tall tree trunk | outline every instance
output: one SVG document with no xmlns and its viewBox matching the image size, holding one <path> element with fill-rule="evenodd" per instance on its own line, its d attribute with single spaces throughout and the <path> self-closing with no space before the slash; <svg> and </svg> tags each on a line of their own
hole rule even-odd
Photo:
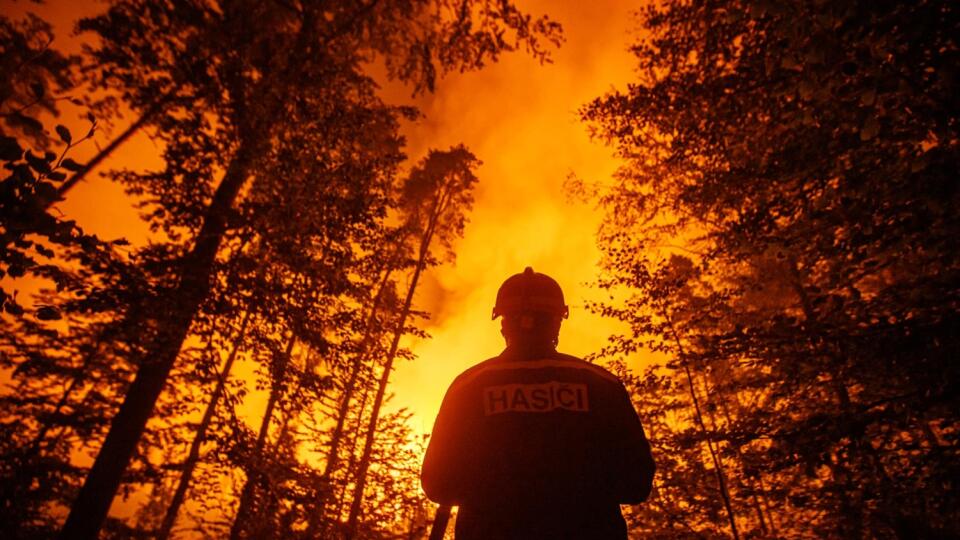
<svg viewBox="0 0 960 540">
<path fill-rule="evenodd" d="M 274 456 L 280 456 L 285 453 L 286 458 L 296 462 L 296 439 L 297 431 L 294 419 L 303 412 L 302 404 L 295 400 L 287 400 L 288 407 L 280 409 L 279 429 L 274 442 L 270 451 Z M 254 538 L 260 539 L 277 538 L 287 538 L 291 532 L 290 528 L 294 519 L 294 513 L 292 508 L 285 512 L 281 504 L 281 493 L 276 489 L 268 490 L 269 497 L 264 515 L 273 516 L 278 516 L 276 525 L 268 530 L 263 526 L 268 525 L 264 520 L 260 520 L 261 530 L 254 529 L 251 534 Z M 302 375 L 298 377 L 296 386 L 290 395 L 297 396 L 303 387 L 305 375 L 315 369 L 318 361 L 312 354 L 308 352 Z M 272 483 L 267 483 L 267 477 L 261 476 L 261 485 L 269 487 L 277 486 L 276 482 Z"/>
<path fill-rule="evenodd" d="M 295 335 L 291 334 L 274 378 L 267 404 L 261 423 L 253 452 L 250 459 L 251 467 L 241 493 L 240 502 L 231 529 L 230 540 L 238 540 L 243 535 L 252 509 L 254 492 L 262 477 L 262 456 L 274 409 L 279 399 L 287 367 L 290 361 L 294 345 L 296 341 Z"/>
<path fill-rule="evenodd" d="M 210 279 L 216 255 L 226 230 L 228 215 L 238 194 L 247 179 L 254 152 L 250 141 L 243 141 L 216 191 L 192 250 L 184 260 L 177 287 L 167 296 L 170 302 L 167 309 L 160 311 L 158 323 L 159 334 L 149 352 L 144 358 L 118 412 L 112 421 L 110 429 L 93 465 L 72 507 L 59 536 L 63 540 L 82 540 L 96 538 L 129 462 L 187 335 L 195 313 L 211 288 Z"/>
<path fill-rule="evenodd" d="M 290 434 L 291 421 L 304 410 L 301 403 L 291 400 L 287 409 L 281 411 L 281 418 L 280 427 L 274 447 L 278 450 Z M 304 380 L 307 374 L 312 372 L 316 367 L 319 362 L 318 357 L 314 356 L 313 352 L 308 350 L 302 374 L 297 381 L 297 385 L 291 393 L 292 396 L 297 396 L 303 387 Z"/>
<path fill-rule="evenodd" d="M 173 92 L 160 98 L 141 113 L 140 117 L 130 125 L 69 178 L 61 184 L 57 191 L 58 196 L 56 200 L 62 199 L 71 189 L 112 154 L 115 150 L 125 143 L 133 135 L 157 116 L 170 101 L 173 96 Z M 48 207 L 56 201 L 52 200 L 46 203 Z"/>
<path fill-rule="evenodd" d="M 321 494 L 321 500 L 314 505 L 313 518 L 310 522 L 304 538 L 329 538 L 330 523 L 326 521 L 328 504 L 333 493 L 332 477 L 325 477 L 325 492 Z M 363 418 L 363 414 L 369 395 L 369 391 L 364 391 L 357 411 L 357 425 L 352 438 L 346 470 L 350 471 L 355 465 L 356 444 L 358 440 Z M 343 501 L 346 496 L 347 479 L 345 477 L 338 497 L 334 498 L 336 505 L 331 515 L 331 521 L 338 521 L 343 509 Z M 346 433 L 345 420 L 341 425 L 341 443 Z"/>
<path fill-rule="evenodd" d="M 839 494 L 840 526 L 840 536 L 860 539 L 864 535 L 865 522 L 861 491 L 865 488 L 861 481 L 857 479 L 849 465 L 849 457 L 841 456 L 839 452 L 834 452 L 836 458 L 828 465 L 832 474 L 843 491 Z M 813 329 L 818 329 L 821 322 L 805 287 L 805 279 L 801 272 L 797 261 L 791 257 L 789 261 L 792 288 L 797 296 L 807 325 Z M 835 366 L 831 366 L 830 382 L 837 397 L 837 404 L 841 411 L 849 411 L 851 403 L 846 387 L 843 383 Z M 807 341 L 813 353 L 822 352 L 811 335 Z M 852 447 L 856 450 L 858 441 L 853 441 Z"/>
<path fill-rule="evenodd" d="M 339 464 L 339 450 L 343 434 L 345 421 L 356 387 L 357 382 L 367 359 L 370 357 L 369 347 L 374 331 L 374 326 L 381 299 L 393 270 L 388 267 L 379 285 L 378 290 L 372 301 L 370 312 L 367 317 L 360 349 L 352 366 L 348 380 L 344 388 L 337 411 L 336 423 L 333 431 L 322 478 L 328 481 L 336 471 Z M 320 496 L 320 500 L 317 505 L 318 511 L 321 515 L 325 514 L 326 505 L 329 500 L 329 493 L 325 491 Z"/>
<path fill-rule="evenodd" d="M 199 460 L 200 449 L 205 440 L 205 436 L 223 392 L 234 362 L 241 347 L 251 313 L 249 309 L 244 315 L 232 348 L 225 362 L 191 445 L 188 455 L 186 459 L 173 497 L 168 507 L 157 535 L 157 540 L 166 540 L 169 536 L 180 508 L 184 500 L 194 471 Z"/>
<path fill-rule="evenodd" d="M 158 318 L 159 335 L 139 368 L 93 465 L 58 537 L 63 540 L 85 540 L 95 538 L 103 524 L 122 477 L 187 335 L 194 316 L 211 288 L 210 279 L 214 261 L 225 232 L 230 211 L 249 174 L 252 163 L 268 140 L 259 127 L 247 125 L 240 137 L 240 145 L 215 192 L 194 245 L 183 264 L 177 286 L 168 296 L 170 303 Z M 276 89 L 277 82 L 272 79 L 259 81 L 251 93 L 241 87 L 235 89 L 242 105 L 244 96 L 257 105 L 258 117 L 272 120 L 281 103 L 265 96 L 261 89 L 268 88 Z M 304 19 L 297 32 L 296 44 L 291 52 L 291 58 L 298 58 L 314 44 L 316 8 L 304 9 Z M 332 33 L 322 39 L 318 50 L 323 50 L 335 39 L 348 32 L 360 18 L 368 14 L 379 0 L 373 0 L 360 8 Z M 296 75 L 291 68 L 283 72 L 280 81 L 287 81 Z M 238 116 L 246 116 L 241 107 Z"/>
<path fill-rule="evenodd" d="M 763 473 L 758 471 L 757 482 L 760 492 L 765 495 L 760 499 L 764 509 L 769 524 L 770 534 L 774 537 L 778 537 L 778 527 L 774 513 L 771 509 L 768 499 L 766 496 L 767 492 L 763 478 Z"/>
<path fill-rule="evenodd" d="M 363 433 L 364 412 L 371 394 L 370 390 L 365 390 L 357 413 L 356 425 L 352 431 L 352 435 L 350 439 L 350 443 L 349 460 L 346 469 L 347 473 L 344 477 L 337 502 L 337 506 L 332 516 L 338 523 L 347 499 L 347 494 L 349 486 L 349 476 L 350 472 L 355 470 L 357 463 L 357 447 Z"/>
<path fill-rule="evenodd" d="M 704 440 L 713 463 L 718 486 L 727 515 L 733 538 L 739 540 L 739 533 L 736 523 L 723 465 L 719 455 L 710 440 L 710 433 L 705 424 L 700 403 L 690 368 L 687 355 L 684 347 L 669 315 L 665 309 L 661 309 L 661 314 L 667 322 L 674 341 L 678 348 L 678 352 L 681 359 L 688 384 L 688 389 L 694 406 L 695 418 L 704 436 Z"/>
<path fill-rule="evenodd" d="M 747 490 L 751 493 L 751 497 L 762 535 L 766 536 L 772 529 L 772 523 L 768 531 L 768 516 L 765 516 L 764 506 L 761 501 L 758 491 L 765 495 L 765 491 L 759 490 L 752 480 L 743 472 L 744 455 L 740 445 L 735 445 L 733 448 L 739 461 L 741 473 L 738 478 L 740 482 L 739 486 L 746 486 Z M 701 376 L 704 380 L 704 389 L 708 400 L 713 400 L 715 404 L 715 408 L 719 409 L 725 421 L 728 426 L 733 424 L 733 419 L 728 406 L 728 401 L 725 396 L 721 396 L 717 399 L 713 399 L 718 393 L 711 392 L 706 376 Z M 738 410 L 740 407 L 735 393 L 734 402 L 738 404 Z M 716 422 L 711 419 L 711 422 L 716 430 Z"/>
<path fill-rule="evenodd" d="M 439 218 L 445 207 L 443 194 L 435 200 L 426 229 L 421 239 L 417 264 L 414 270 L 401 311 L 397 320 L 391 345 L 384 364 L 367 429 L 362 456 L 360 460 L 346 532 L 346 539 L 351 539 L 355 536 L 360 513 L 372 449 L 376 434 L 376 427 L 389 379 L 407 318 L 411 310 L 413 298 L 416 290 L 419 278 L 425 266 L 430 246 Z"/>
</svg>

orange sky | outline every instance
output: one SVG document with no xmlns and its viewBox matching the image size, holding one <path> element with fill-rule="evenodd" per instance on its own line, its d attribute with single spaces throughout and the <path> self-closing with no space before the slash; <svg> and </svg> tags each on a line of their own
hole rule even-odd
<svg viewBox="0 0 960 540">
<path fill-rule="evenodd" d="M 480 72 L 451 76 L 441 81 L 435 94 L 416 100 L 427 118 L 405 128 L 412 162 L 423 156 L 428 148 L 445 148 L 463 141 L 482 161 L 474 209 L 464 238 L 456 245 L 457 263 L 432 270 L 423 281 L 417 307 L 434 313 L 428 329 L 433 339 L 411 344 L 420 359 L 400 365 L 393 379 L 393 407 L 404 406 L 414 411 L 414 430 L 429 431 L 446 387 L 459 372 L 503 349 L 498 324 L 489 318 L 497 288 L 504 279 L 528 265 L 559 280 L 572 312 L 561 333 L 561 350 L 581 356 L 600 347 L 616 326 L 584 311 L 584 299 L 597 295 L 585 285 L 595 279 L 598 254 L 594 240 L 600 213 L 586 204 L 568 203 L 562 184 L 571 171 L 587 181 L 607 181 L 617 164 L 610 148 L 590 141 L 575 111 L 582 105 L 614 87 L 622 88 L 631 77 L 633 63 L 626 49 L 633 24 L 629 13 L 638 3 L 619 0 L 598 2 L 534 0 L 517 2 L 531 13 L 547 13 L 563 24 L 566 41 L 553 55 L 554 63 L 542 66 L 522 53 L 511 54 Z M 96 175 L 74 189 L 58 208 L 86 230 L 110 239 L 122 235 L 139 245 L 150 235 L 119 186 Z M 78 16 L 98 11 L 103 4 L 53 0 L 40 7 L 21 2 L 14 4 L 15 10 L 34 9 L 56 24 L 59 49 L 76 50 L 68 31 Z M 101 170 L 126 167 L 141 169 L 159 166 L 159 147 L 141 133 L 122 148 Z M 385 91 L 393 102 L 409 102 L 409 90 L 389 87 Z M 81 134 L 83 124 L 67 113 L 61 121 Z M 89 142 L 74 155 L 80 160 L 95 150 Z M 111 139 L 105 132 L 94 137 L 101 146 Z"/>
<path fill-rule="evenodd" d="M 560 350 L 579 356 L 598 349 L 618 326 L 584 311 L 584 299 L 598 296 L 584 285 L 594 280 L 599 256 L 594 237 L 601 215 L 589 205 L 569 203 L 562 186 L 571 171 L 587 181 L 607 181 L 618 164 L 609 148 L 590 140 L 576 113 L 580 106 L 615 87 L 623 88 L 632 75 L 633 60 L 627 49 L 633 22 L 629 14 L 639 2 L 542 1 L 522 2 L 522 7 L 534 13 L 546 12 L 563 24 L 566 42 L 554 55 L 554 63 L 542 66 L 524 54 L 511 54 L 483 71 L 444 79 L 435 95 L 421 105 L 426 120 L 407 129 L 411 156 L 421 155 L 425 146 L 444 147 L 462 141 L 483 161 L 475 206 L 464 238 L 456 245 L 457 263 L 433 270 L 418 298 L 419 305 L 434 314 L 429 329 L 432 339 L 413 344 L 419 359 L 401 364 L 394 376 L 395 406 L 407 406 L 416 414 L 414 428 L 429 432 L 447 386 L 463 369 L 501 352 L 503 345 L 498 322 L 489 320 L 496 292 L 503 280 L 528 265 L 557 279 L 565 291 L 571 312 L 561 331 Z"/>
</svg>

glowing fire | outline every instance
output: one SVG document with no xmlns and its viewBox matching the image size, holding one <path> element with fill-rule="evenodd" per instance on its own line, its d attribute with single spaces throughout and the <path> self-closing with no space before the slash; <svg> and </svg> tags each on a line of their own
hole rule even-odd
<svg viewBox="0 0 960 540">
<path fill-rule="evenodd" d="M 608 182 L 617 165 L 611 149 L 591 140 L 576 113 L 580 106 L 614 86 L 623 86 L 631 77 L 632 58 L 626 49 L 632 24 L 627 1 L 618 0 L 600 9 L 592 3 L 538 1 L 521 4 L 525 11 L 548 14 L 563 24 L 567 43 L 553 54 L 554 63 L 541 66 L 520 51 L 479 72 L 452 76 L 440 82 L 436 93 L 414 100 L 426 119 L 405 128 L 411 162 L 421 158 L 429 148 L 444 148 L 463 142 L 483 161 L 475 206 L 464 238 L 455 247 L 457 262 L 433 269 L 423 280 L 416 307 L 433 314 L 426 326 L 433 339 L 407 343 L 420 358 L 399 365 L 390 390 L 396 395 L 388 408 L 406 407 L 413 412 L 414 430 L 428 433 L 448 384 L 464 369 L 503 350 L 498 322 L 491 321 L 490 314 L 497 288 L 505 278 L 528 265 L 555 278 L 564 289 L 571 313 L 561 332 L 560 350 L 579 356 L 597 350 L 618 326 L 586 312 L 585 301 L 599 294 L 585 285 L 595 280 L 599 253 L 593 240 L 600 214 L 587 204 L 570 201 L 562 185 L 571 173 L 588 182 Z M 57 207 L 88 231 L 106 238 L 124 236 L 135 245 L 145 244 L 151 236 L 121 187 L 94 174 Z M 80 17 L 97 13 L 103 4 L 63 1 L 17 8 L 37 10 L 56 26 L 59 49 L 79 53 L 78 41 L 70 36 L 73 23 Z M 160 167 L 160 147 L 140 132 L 99 170 Z M 253 393 L 245 406 L 249 424 L 259 423 L 265 397 Z M 388 101 L 410 103 L 410 89 L 386 84 Z M 59 121 L 79 131 L 86 127 L 69 109 Z M 76 152 L 79 161 L 94 153 L 97 149 L 90 143 Z M 103 147 L 113 135 L 102 132 L 94 138 Z M 112 129 L 115 136 L 132 119 L 130 115 Z M 113 510 L 122 513 L 133 506 L 126 503 Z"/>
<path fill-rule="evenodd" d="M 534 12 L 547 12 L 563 24 L 567 40 L 550 65 L 541 66 L 522 54 L 510 55 L 481 72 L 452 77 L 442 83 L 436 94 L 419 103 L 427 119 L 407 129 L 411 155 L 418 155 L 429 145 L 442 147 L 462 141 L 483 160 L 476 204 L 465 236 L 456 248 L 457 263 L 434 270 L 418 298 L 419 306 L 434 314 L 428 329 L 433 339 L 413 344 L 419 360 L 401 365 L 394 378 L 395 406 L 405 406 L 414 411 L 421 430 L 429 431 L 446 387 L 457 374 L 473 364 L 501 352 L 503 345 L 498 323 L 489 319 L 496 290 L 505 278 L 528 265 L 559 280 L 572 311 L 561 332 L 560 350 L 581 356 L 600 347 L 617 325 L 585 312 L 584 302 L 598 294 L 584 285 L 594 280 L 599 256 L 593 237 L 600 217 L 590 205 L 571 203 L 562 186 L 570 172 L 588 182 L 607 182 L 617 165 L 609 149 L 591 140 L 575 114 L 578 107 L 614 86 L 624 85 L 631 75 L 632 60 L 626 49 L 631 26 L 630 5 L 622 1 L 601 9 L 586 2 L 536 2 L 523 6 Z"/>
</svg>

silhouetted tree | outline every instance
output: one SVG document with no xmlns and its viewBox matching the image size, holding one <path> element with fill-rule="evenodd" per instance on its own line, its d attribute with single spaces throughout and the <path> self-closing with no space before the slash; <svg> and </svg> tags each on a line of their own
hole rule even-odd
<svg viewBox="0 0 960 540">
<path fill-rule="evenodd" d="M 81 23 L 81 29 L 96 32 L 99 43 L 91 53 L 103 67 L 103 80 L 122 88 L 132 104 L 151 104 L 174 87 L 191 97 L 178 107 L 169 105 L 163 121 L 157 124 L 157 135 L 164 143 L 166 170 L 153 175 L 122 175 L 134 193 L 144 196 L 149 218 L 178 245 L 170 250 L 174 271 L 167 290 L 158 295 L 148 311 L 158 332 L 139 360 L 139 368 L 61 533 L 64 538 L 89 538 L 96 534 L 199 309 L 209 293 L 217 255 L 245 192 L 256 191 L 265 178 L 261 169 L 287 134 L 292 134 L 291 123 L 313 117 L 328 120 L 320 129 L 333 139 L 342 133 L 341 144 L 351 141 L 350 111 L 367 111 L 380 122 L 383 141 L 396 141 L 396 120 L 404 111 L 382 105 L 373 93 L 374 82 L 360 70 L 372 58 L 381 58 L 389 75 L 411 84 L 417 90 L 432 90 L 438 71 L 474 69 L 519 44 L 543 59 L 538 39 L 557 40 L 558 27 L 549 21 L 531 19 L 504 2 L 477 2 L 436 5 L 430 2 L 322 6 L 312 3 L 244 2 L 221 5 L 187 1 L 164 4 L 131 0 L 114 2 L 106 14 Z M 363 174 L 377 175 L 399 159 L 388 145 L 378 162 L 357 165 Z M 357 156 L 342 152 L 329 166 L 354 163 Z M 342 165 L 335 173 L 357 174 Z"/>
<path fill-rule="evenodd" d="M 651 346 L 666 353 L 678 383 L 691 371 L 691 386 L 704 399 L 704 434 L 714 442 L 729 475 L 736 525 L 752 534 L 925 538 L 955 536 L 956 531 L 957 417 L 957 308 L 960 303 L 956 172 L 958 160 L 955 63 L 960 14 L 951 2 L 667 2 L 643 10 L 644 37 L 632 48 L 639 63 L 638 78 L 627 90 L 601 97 L 582 110 L 598 136 L 614 143 L 626 162 L 612 187 L 596 193 L 609 212 L 600 234 L 608 271 L 604 286 L 625 291 L 627 301 L 600 310 L 629 323 L 632 332 L 617 339 L 608 352 L 623 355 Z"/>
<path fill-rule="evenodd" d="M 355 433 L 359 429 L 369 395 L 375 384 L 374 368 L 387 349 L 384 339 L 389 339 L 390 316 L 398 310 L 395 276 L 411 265 L 405 255 L 410 228 L 402 226 L 389 229 L 385 229 L 379 243 L 369 251 L 369 255 L 361 268 L 370 275 L 366 294 L 359 295 L 357 301 L 364 318 L 355 322 L 355 335 L 348 338 L 347 347 L 340 352 L 345 362 L 333 374 L 337 391 L 334 398 L 334 407 L 321 413 L 322 418 L 328 418 L 334 423 L 328 435 L 322 437 L 327 447 L 321 480 L 327 486 L 318 493 L 315 506 L 316 519 L 312 521 L 307 536 L 319 534 L 339 519 L 339 511 L 334 512 L 328 524 L 327 520 L 329 503 L 333 502 L 338 508 L 343 506 L 347 483 L 350 477 L 352 465 L 343 470 L 342 461 L 345 456 L 352 463 L 355 457 L 355 447 L 345 452 L 344 439 L 350 431 L 349 422 L 353 419 Z M 363 397 L 358 407 L 355 400 L 358 395 Z"/>
<path fill-rule="evenodd" d="M 0 87 L 0 133 L 4 138 L 4 157 L 9 153 L 8 146 L 13 144 L 6 137 L 12 137 L 40 151 L 45 151 L 55 141 L 45 127 L 45 116 L 58 116 L 60 111 L 60 101 L 70 99 L 66 92 L 74 86 L 72 70 L 79 58 L 65 55 L 52 47 L 54 35 L 50 24 L 34 14 L 27 14 L 22 19 L 14 20 L 5 15 L 0 16 L 0 73 L 4 74 Z"/>
<path fill-rule="evenodd" d="M 82 167 L 68 155 L 72 149 L 91 137 L 95 126 L 92 117 L 90 130 L 84 137 L 75 137 L 65 126 L 58 124 L 49 132 L 44 125 L 59 114 L 59 102 L 70 98 L 65 92 L 72 87 L 72 69 L 77 59 L 63 55 L 51 46 L 53 34 L 49 24 L 34 15 L 16 21 L 0 15 L 0 72 L 4 81 L 0 84 L 0 159 L 4 164 L 4 178 L 0 186 L 0 278 L 9 278 L 0 291 L 0 307 L 11 316 L 22 316 L 26 310 L 7 287 L 24 277 L 64 283 L 70 279 L 65 273 L 64 259 L 72 257 L 76 260 L 82 256 L 103 257 L 108 248 L 93 236 L 84 234 L 74 222 L 63 218 L 49 207 L 59 199 L 58 188 L 70 172 Z M 55 305 L 41 306 L 34 314 L 44 321 L 59 317 Z"/>
<path fill-rule="evenodd" d="M 94 123 L 84 137 L 76 137 L 63 125 L 45 128 L 58 113 L 61 100 L 77 101 L 70 94 L 75 60 L 52 49 L 53 34 L 48 23 L 30 14 L 18 22 L 0 15 L 0 156 L 5 172 L 0 188 L 0 302 L 3 312 L 0 327 L 0 364 L 5 382 L 0 398 L 4 412 L 0 451 L 3 457 L 0 472 L 0 520 L 10 538 L 48 537 L 57 525 L 49 506 L 70 501 L 83 474 L 74 461 L 85 445 L 102 439 L 104 414 L 115 406 L 133 366 L 125 360 L 134 344 L 126 315 L 144 284 L 133 268 L 113 248 L 124 241 L 108 243 L 86 233 L 51 205 L 58 201 L 58 186 L 81 165 L 68 156 L 74 148 L 92 136 Z M 17 295 L 20 287 L 41 291 L 27 302 Z"/>
<path fill-rule="evenodd" d="M 355 318 L 343 297 L 354 295 L 364 286 L 348 276 L 358 273 L 355 246 L 372 242 L 366 237 L 380 230 L 375 220 L 384 210 L 386 178 L 375 174 L 367 176 L 373 183 L 359 183 L 360 175 L 392 162 L 380 153 L 398 148 L 376 139 L 378 126 L 366 123 L 379 118 L 360 109 L 354 117 L 341 110 L 339 116 L 348 119 L 358 138 L 368 131 L 375 137 L 348 161 L 335 167 L 336 155 L 345 153 L 339 141 L 356 144 L 357 138 L 344 139 L 345 130 L 333 134 L 321 130 L 308 118 L 296 125 L 301 135 L 281 142 L 277 160 L 266 162 L 264 174 L 279 181 L 262 181 L 240 205 L 239 212 L 253 220 L 248 229 L 256 239 L 247 252 L 234 250 L 238 259 L 221 272 L 227 276 L 212 292 L 246 309 L 234 310 L 233 317 L 255 315 L 246 325 L 249 340 L 238 334 L 233 345 L 235 352 L 242 344 L 255 359 L 263 364 L 261 385 L 270 388 L 267 411 L 261 416 L 259 429 L 249 443 L 227 443 L 235 456 L 214 455 L 226 467 L 239 466 L 247 474 L 232 528 L 232 536 L 258 536 L 269 523 L 256 517 L 271 511 L 261 493 L 276 478 L 290 477 L 289 467 L 308 468 L 294 457 L 274 463 L 274 449 L 296 450 L 298 441 L 271 434 L 271 427 L 280 419 L 280 432 L 288 431 L 285 426 L 298 424 L 297 416 L 323 397 L 325 388 L 314 368 L 329 370 L 341 359 L 329 350 L 336 347 L 341 326 Z M 199 450 L 225 388 L 226 364 L 218 378 L 190 450 L 160 534 L 168 536 L 180 506 L 184 503 L 191 473 L 199 462 Z M 282 351 L 293 344 L 289 335 L 296 335 L 299 348 L 323 359 L 323 365 L 297 371 L 290 363 L 290 354 Z M 201 306 L 198 318 L 211 317 L 209 309 Z M 333 123 L 321 118 L 313 119 L 330 127 Z M 284 181 L 292 177 L 302 178 L 300 182 Z M 249 522 L 258 527 L 246 533 Z M 283 420 L 276 416 L 282 410 Z"/>
<path fill-rule="evenodd" d="M 432 253 L 436 243 L 445 250 L 444 256 L 452 256 L 451 243 L 463 233 L 467 215 L 473 204 L 473 187 L 477 180 L 473 171 L 480 163 L 465 147 L 460 146 L 444 152 L 432 151 L 413 170 L 403 186 L 400 207 L 404 214 L 405 224 L 413 233 L 416 260 L 399 313 L 394 323 L 390 346 L 383 365 L 366 434 L 347 526 L 347 538 L 352 538 L 356 533 L 364 495 L 364 491 L 381 408 L 402 337 L 405 333 L 408 318 L 411 313 L 413 299 L 422 273 L 429 264 L 436 264 L 437 259 Z"/>
</svg>

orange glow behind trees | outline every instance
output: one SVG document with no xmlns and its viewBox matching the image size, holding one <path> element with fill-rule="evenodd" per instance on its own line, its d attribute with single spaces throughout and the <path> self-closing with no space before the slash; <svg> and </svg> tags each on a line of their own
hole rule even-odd
<svg viewBox="0 0 960 540">
<path fill-rule="evenodd" d="M 93 537 L 109 507 L 102 537 L 362 538 L 425 537 L 434 511 L 416 479 L 424 445 L 446 388 L 458 373 L 502 351 L 504 341 L 490 315 L 498 286 L 527 265 L 558 280 L 572 309 L 560 332 L 560 351 L 605 362 L 625 381 L 653 444 L 659 472 L 650 501 L 625 512 L 634 532 L 665 537 L 956 537 L 958 304 L 957 66 L 960 13 L 950 2 L 678 2 L 495 0 L 387 2 L 147 0 L 2 2 L 5 24 L 35 10 L 42 18 L 3 28 L 0 160 L 8 164 L 2 191 L 0 394 L 0 519 L 14 538 L 55 537 L 73 507 L 67 537 Z M 429 220 L 418 214 L 432 189 L 459 180 L 459 199 Z M 101 16 L 111 4 L 127 7 L 74 33 L 77 21 Z M 415 198 L 405 188 L 430 185 Z"/>
</svg>

